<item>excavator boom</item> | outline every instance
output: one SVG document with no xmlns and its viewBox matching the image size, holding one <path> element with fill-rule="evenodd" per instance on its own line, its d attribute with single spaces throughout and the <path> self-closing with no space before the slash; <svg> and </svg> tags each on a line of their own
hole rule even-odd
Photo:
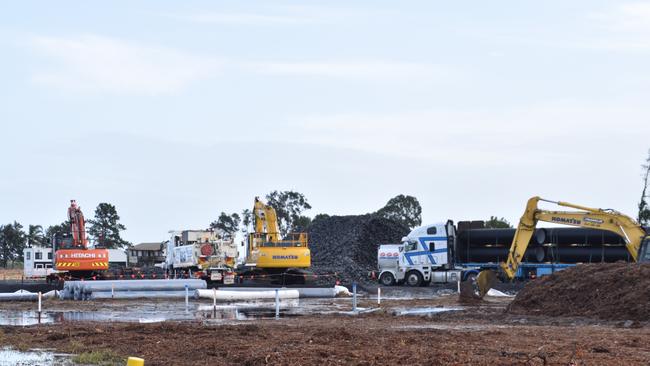
<svg viewBox="0 0 650 366">
<path fill-rule="evenodd" d="M 75 200 L 71 200 L 71 204 L 68 210 L 68 218 L 71 224 L 72 241 L 71 245 L 74 247 L 78 247 L 86 249 L 88 245 L 85 230 L 85 222 L 83 214 L 80 208 L 77 204 Z"/>
<path fill-rule="evenodd" d="M 255 232 L 258 233 L 265 233 L 268 237 L 268 242 L 277 242 L 279 239 L 279 229 L 276 212 L 274 208 L 265 204 L 256 196 L 254 204 L 254 211 L 253 209 Z"/>
<path fill-rule="evenodd" d="M 519 222 L 506 262 L 500 265 L 508 280 L 516 276 L 517 270 L 523 258 L 529 242 L 539 221 L 572 226 L 604 230 L 616 233 L 625 240 L 626 247 L 634 261 L 646 260 L 644 256 L 640 259 L 639 255 L 647 253 L 647 246 L 650 239 L 643 228 L 632 218 L 614 210 L 606 209 L 592 208 L 566 202 L 545 200 L 539 197 L 533 197 L 528 200 L 526 209 Z M 577 209 L 581 211 L 556 211 L 542 210 L 538 208 L 539 201 L 553 203 L 559 206 Z"/>
</svg>

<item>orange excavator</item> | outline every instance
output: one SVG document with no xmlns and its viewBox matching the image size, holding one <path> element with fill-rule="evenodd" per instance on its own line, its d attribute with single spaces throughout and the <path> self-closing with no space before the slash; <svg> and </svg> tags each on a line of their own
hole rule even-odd
<svg viewBox="0 0 650 366">
<path fill-rule="evenodd" d="M 68 210 L 68 216 L 71 226 L 71 238 L 63 239 L 57 238 L 53 238 L 53 243 L 55 251 L 55 264 L 54 268 L 58 271 L 58 278 L 77 279 L 82 279 L 95 278 L 100 275 L 109 268 L 109 252 L 107 249 L 89 248 L 85 230 L 85 222 L 83 214 L 75 200 L 71 200 L 71 204 Z"/>
</svg>

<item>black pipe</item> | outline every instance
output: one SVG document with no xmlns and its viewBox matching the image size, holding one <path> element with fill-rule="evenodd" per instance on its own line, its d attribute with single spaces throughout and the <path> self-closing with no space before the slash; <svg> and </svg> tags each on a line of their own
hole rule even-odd
<svg viewBox="0 0 650 366">
<path fill-rule="evenodd" d="M 623 246 L 593 246 L 589 247 L 579 246 L 551 246 L 546 248 L 547 259 L 556 262 L 569 263 L 586 262 L 590 263 L 605 262 L 627 261 L 631 261 L 629 251 Z"/>
<path fill-rule="evenodd" d="M 624 246 L 624 240 L 617 234 L 604 230 L 580 228 L 540 228 L 535 231 L 525 255 L 524 261 L 535 262 L 549 261 L 566 263 L 589 262 L 613 262 L 621 260 L 631 261 L 628 251 Z M 506 261 L 516 229 L 471 229 L 457 232 L 456 251 L 459 262 L 493 262 Z"/>
<path fill-rule="evenodd" d="M 507 259 L 507 255 L 509 250 L 509 246 L 507 247 L 469 247 L 462 251 L 459 258 L 461 262 L 505 262 Z M 524 257 L 524 261 L 529 262 L 542 262 L 546 259 L 544 249 L 541 247 L 534 247 L 527 250 Z"/>
<path fill-rule="evenodd" d="M 513 236 L 514 238 L 515 229 L 473 229 L 458 232 L 458 243 L 464 246 L 476 246 L 495 245 L 503 244 L 509 246 L 512 242 Z"/>
<path fill-rule="evenodd" d="M 612 232 L 604 230 L 580 228 L 541 228 L 536 230 L 534 237 L 537 244 L 547 244 L 551 243 L 560 246 L 575 244 L 591 246 L 614 245 L 625 245 L 624 239 L 618 235 Z"/>
</svg>

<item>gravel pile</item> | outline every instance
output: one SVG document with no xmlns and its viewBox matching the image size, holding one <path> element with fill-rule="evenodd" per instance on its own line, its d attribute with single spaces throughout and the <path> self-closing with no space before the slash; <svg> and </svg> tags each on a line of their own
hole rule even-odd
<svg viewBox="0 0 650 366">
<path fill-rule="evenodd" d="M 530 282 L 520 291 L 507 310 L 512 313 L 536 314 L 551 316 L 583 316 L 611 320 L 627 320 L 646 321 L 650 320 L 650 264 L 624 263 L 611 263 L 591 264 L 579 265 L 566 269 Z"/>
<path fill-rule="evenodd" d="M 361 283 L 371 283 L 368 273 L 377 269 L 377 248 L 381 244 L 399 243 L 402 237 L 406 236 L 410 231 L 408 227 L 400 222 L 370 214 L 355 216 L 333 216 L 316 220 L 307 229 L 309 237 L 312 260 L 312 272 L 317 275 L 330 274 L 336 273 L 336 278 L 343 283 L 348 284 L 354 281 Z M 332 283 L 333 277 L 317 277 L 315 282 L 323 284 Z"/>
</svg>

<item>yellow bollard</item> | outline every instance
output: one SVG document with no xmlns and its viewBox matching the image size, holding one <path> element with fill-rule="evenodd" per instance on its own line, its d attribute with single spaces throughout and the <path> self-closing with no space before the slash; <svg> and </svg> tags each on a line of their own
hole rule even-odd
<svg viewBox="0 0 650 366">
<path fill-rule="evenodd" d="M 144 366 L 144 359 L 136 357 L 128 357 L 126 366 Z"/>
</svg>

